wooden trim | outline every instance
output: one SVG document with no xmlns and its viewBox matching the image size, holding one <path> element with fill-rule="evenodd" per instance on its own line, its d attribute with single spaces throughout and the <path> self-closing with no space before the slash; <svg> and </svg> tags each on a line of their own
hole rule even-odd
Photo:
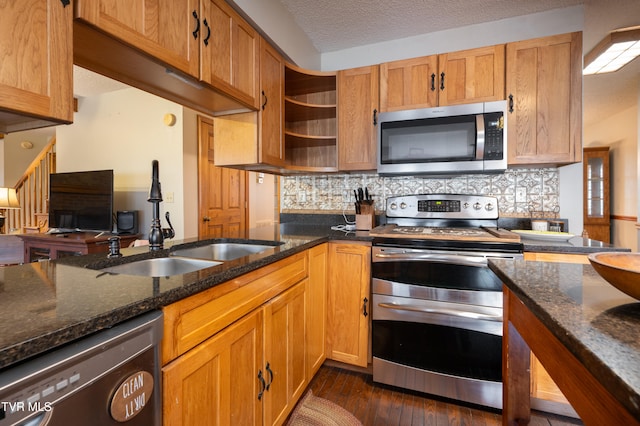
<svg viewBox="0 0 640 426">
<path fill-rule="evenodd" d="M 610 216 L 611 220 L 615 220 L 626 221 L 637 222 L 638 220 L 639 219 L 635 216 L 628 216 L 616 215 L 612 215 Z"/>
</svg>

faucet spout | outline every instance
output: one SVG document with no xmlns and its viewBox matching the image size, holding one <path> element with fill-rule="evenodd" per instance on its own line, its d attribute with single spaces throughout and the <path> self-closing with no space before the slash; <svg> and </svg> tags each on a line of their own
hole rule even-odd
<svg viewBox="0 0 640 426">
<path fill-rule="evenodd" d="M 152 180 L 148 199 L 147 201 L 153 204 L 152 215 L 153 213 L 151 226 L 149 234 L 149 247 L 150 251 L 155 251 L 163 248 L 164 237 L 160 221 L 160 209 L 159 205 L 162 201 L 161 186 L 159 180 L 159 166 L 157 160 L 152 160 Z"/>
</svg>

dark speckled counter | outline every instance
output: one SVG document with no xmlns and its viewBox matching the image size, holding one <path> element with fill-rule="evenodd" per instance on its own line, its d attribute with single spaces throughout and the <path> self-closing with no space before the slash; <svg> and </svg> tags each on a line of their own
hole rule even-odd
<svg viewBox="0 0 640 426">
<path fill-rule="evenodd" d="M 590 265 L 500 260 L 490 260 L 490 267 L 503 281 L 506 285 L 544 325 L 594 376 L 630 413 L 640 419 L 640 302 L 615 289 L 599 276 Z"/>
<path fill-rule="evenodd" d="M 166 256 L 172 248 L 206 244 L 212 241 L 165 241 L 165 249 L 150 254 L 147 246 L 121 250 L 125 257 L 108 260 L 104 254 L 71 257 L 16 266 L 0 268 L 0 370 L 38 354 L 122 322 L 148 311 L 159 309 L 169 304 L 329 240 L 370 240 L 367 233 L 331 231 L 326 225 L 283 225 L 275 228 L 261 228 L 251 231 L 249 238 L 282 242 L 273 253 L 248 256 L 200 271 L 163 278 L 156 278 L 102 273 L 100 268 L 139 259 Z"/>
</svg>

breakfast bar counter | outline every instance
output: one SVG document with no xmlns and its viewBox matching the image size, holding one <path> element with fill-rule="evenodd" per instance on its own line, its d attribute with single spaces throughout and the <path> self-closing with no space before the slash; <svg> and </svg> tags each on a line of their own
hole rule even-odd
<svg viewBox="0 0 640 426">
<path fill-rule="evenodd" d="M 529 379 L 529 351 L 534 352 L 586 425 L 640 424 L 640 302 L 621 292 L 602 279 L 590 265 L 525 261 L 491 260 L 490 267 L 504 283 L 504 329 L 503 362 L 504 397 L 503 424 L 527 424 L 530 416 Z"/>
</svg>

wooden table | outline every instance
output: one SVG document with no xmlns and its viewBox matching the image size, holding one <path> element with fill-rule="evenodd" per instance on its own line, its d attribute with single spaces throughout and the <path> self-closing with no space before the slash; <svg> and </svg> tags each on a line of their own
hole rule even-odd
<svg viewBox="0 0 640 426">
<path fill-rule="evenodd" d="M 107 253 L 109 249 L 108 239 L 115 235 L 109 234 L 102 234 L 95 232 L 72 232 L 74 233 L 54 234 L 23 234 L 19 235 L 24 242 L 24 262 L 27 263 L 44 259 L 57 259 L 61 257 L 81 255 L 95 253 Z M 135 240 L 140 238 L 141 234 L 129 234 L 125 235 L 119 235 L 122 248 L 127 247 Z"/>
</svg>

